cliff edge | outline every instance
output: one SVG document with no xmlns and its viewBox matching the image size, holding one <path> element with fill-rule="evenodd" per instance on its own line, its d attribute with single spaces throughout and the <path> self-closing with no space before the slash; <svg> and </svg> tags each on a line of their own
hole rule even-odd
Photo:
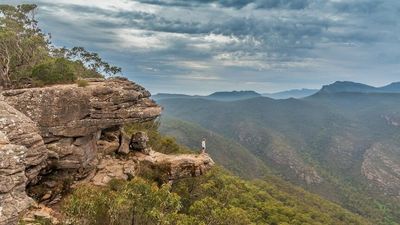
<svg viewBox="0 0 400 225">
<path fill-rule="evenodd" d="M 132 138 L 126 135 L 122 129 L 125 124 L 134 122 L 141 123 L 156 119 L 161 114 L 162 108 L 150 99 L 150 93 L 142 87 L 124 78 L 112 78 L 110 79 L 89 79 L 87 87 L 79 87 L 75 84 L 56 85 L 39 88 L 32 88 L 8 90 L 0 92 L 0 225 L 16 224 L 20 214 L 25 211 L 33 202 L 32 198 L 39 202 L 51 206 L 63 198 L 63 189 L 72 187 L 76 184 L 84 182 L 90 182 L 95 185 L 105 185 L 110 180 L 114 178 L 127 180 L 137 175 L 142 169 L 143 164 L 152 169 L 162 168 L 167 178 L 166 182 L 171 182 L 181 178 L 201 175 L 215 164 L 207 154 L 198 156 L 193 154 L 179 155 L 166 155 L 147 148 L 143 153 L 132 148 Z"/>
</svg>

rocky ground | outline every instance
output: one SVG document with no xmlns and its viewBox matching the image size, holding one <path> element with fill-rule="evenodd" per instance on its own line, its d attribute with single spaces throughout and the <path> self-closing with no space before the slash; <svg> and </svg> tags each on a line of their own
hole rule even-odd
<svg viewBox="0 0 400 225">
<path fill-rule="evenodd" d="M 164 182 L 171 182 L 184 177 L 199 176 L 212 167 L 214 163 L 207 154 L 195 155 L 190 154 L 182 155 L 166 155 L 154 151 L 146 145 L 148 139 L 145 133 L 140 133 L 133 137 L 128 136 L 121 130 L 124 124 L 132 122 L 145 122 L 157 118 L 161 113 L 161 107 L 149 98 L 151 94 L 140 86 L 123 78 L 104 79 L 90 80 L 88 87 L 79 87 L 75 84 L 48 86 L 50 87 L 10 90 L 1 92 L 0 99 L 0 225 L 16 224 L 21 213 L 26 213 L 24 219 L 27 223 L 38 217 L 54 219 L 53 212 L 50 207 L 62 199 L 64 191 L 82 182 L 90 182 L 96 185 L 104 185 L 113 178 L 124 179 L 130 179 L 147 169 L 156 170 L 164 174 Z M 34 204 L 34 199 L 42 203 L 41 205 Z"/>
</svg>

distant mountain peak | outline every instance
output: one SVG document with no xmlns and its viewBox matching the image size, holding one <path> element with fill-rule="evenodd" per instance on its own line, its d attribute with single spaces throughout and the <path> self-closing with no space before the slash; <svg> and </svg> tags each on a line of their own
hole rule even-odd
<svg viewBox="0 0 400 225">
<path fill-rule="evenodd" d="M 263 94 L 263 96 L 275 99 L 280 99 L 299 98 L 303 98 L 314 94 L 320 90 L 316 89 L 311 89 L 303 88 L 301 89 L 295 89 L 284 91 L 273 93 L 267 93 Z"/>
<path fill-rule="evenodd" d="M 217 96 L 228 95 L 226 96 L 235 95 L 244 95 L 248 96 L 251 95 L 256 96 L 260 96 L 262 95 L 256 92 L 251 90 L 242 90 L 238 91 L 234 90 L 235 91 L 223 91 L 215 92 L 209 95 L 210 96 Z"/>
<path fill-rule="evenodd" d="M 262 95 L 254 91 L 244 90 L 246 91 L 228 91 L 216 92 L 211 94 L 205 97 L 208 99 L 224 101 L 232 101 L 241 100 L 259 97 L 262 97 Z"/>
<path fill-rule="evenodd" d="M 324 85 L 320 91 L 318 93 L 326 94 L 335 93 L 400 93 L 400 82 L 395 82 L 383 87 L 375 87 L 361 83 L 354 82 L 350 81 L 337 81 L 333 83 L 328 85 Z"/>
<path fill-rule="evenodd" d="M 224 101 L 233 101 L 242 100 L 259 97 L 262 97 L 262 95 L 254 91 L 246 90 L 242 91 L 227 91 L 215 92 L 211 94 L 206 96 L 194 95 L 176 94 L 160 93 L 153 96 L 153 99 L 159 100 L 163 99 L 180 98 L 190 99 L 195 98 L 207 99 L 211 100 Z"/>
</svg>

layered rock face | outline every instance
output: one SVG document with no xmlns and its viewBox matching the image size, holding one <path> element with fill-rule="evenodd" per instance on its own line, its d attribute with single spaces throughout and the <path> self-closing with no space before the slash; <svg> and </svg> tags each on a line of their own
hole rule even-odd
<svg viewBox="0 0 400 225">
<path fill-rule="evenodd" d="M 0 93 L 0 225 L 16 224 L 19 215 L 34 202 L 27 194 L 45 204 L 51 205 L 58 202 L 62 198 L 64 189 L 82 182 L 90 182 L 96 185 L 104 185 L 114 178 L 127 180 L 139 174 L 144 163 L 154 169 L 162 170 L 168 182 L 185 177 L 199 176 L 212 167 L 214 163 L 208 155 L 166 155 L 153 151 L 147 144 L 148 138 L 145 133 L 139 132 L 131 137 L 126 134 L 122 128 L 124 124 L 134 122 L 145 122 L 157 118 L 161 113 L 161 107 L 149 98 L 151 94 L 140 86 L 123 78 L 114 78 L 105 80 L 92 80 L 87 87 L 79 87 L 75 84 L 48 86 L 50 87 L 9 90 Z"/>
<path fill-rule="evenodd" d="M 26 195 L 25 188 L 27 178 L 25 175 L 25 161 L 28 150 L 25 146 L 11 144 L 6 135 L 2 132 L 0 132 L 0 225 L 16 224 L 19 213 L 28 208 L 33 201 Z"/>
<path fill-rule="evenodd" d="M 114 78 L 112 79 L 91 81 L 87 87 L 79 87 L 75 84 L 65 85 L 58 85 L 41 88 L 36 88 L 12 90 L 2 92 L 5 101 L 29 117 L 38 124 L 40 131 L 49 151 L 50 164 L 57 169 L 79 169 L 83 171 L 92 168 L 96 165 L 97 143 L 101 135 L 102 130 L 113 127 L 118 127 L 125 123 L 134 122 L 142 122 L 153 119 L 160 115 L 162 109 L 149 98 L 150 93 L 140 86 L 123 78 Z"/>
<path fill-rule="evenodd" d="M 23 114 L 4 102 L 0 101 L 0 130 L 7 136 L 9 141 L 13 144 L 24 146 L 28 149 L 24 161 L 25 170 L 25 174 L 28 178 L 27 182 L 32 183 L 37 183 L 37 178 L 40 172 L 46 165 L 47 155 L 47 151 L 42 138 L 39 134 L 39 130 L 37 129 L 36 125 L 33 121 Z"/>
<path fill-rule="evenodd" d="M 146 163 L 152 167 L 160 170 L 165 172 L 167 176 L 168 181 L 171 182 L 182 178 L 193 177 L 201 176 L 207 171 L 215 164 L 208 154 L 204 153 L 198 155 L 192 154 L 170 155 L 166 155 L 152 150 L 149 154 L 137 153 L 135 154 L 135 158 L 141 163 Z"/>
<path fill-rule="evenodd" d="M 28 183 L 36 183 L 42 169 L 46 167 L 47 151 L 42 138 L 34 122 L 17 110 L 4 102 L 0 101 L 0 225 L 16 224 L 19 213 L 30 207 L 28 206 L 34 201 L 26 195 L 25 188 Z"/>
</svg>

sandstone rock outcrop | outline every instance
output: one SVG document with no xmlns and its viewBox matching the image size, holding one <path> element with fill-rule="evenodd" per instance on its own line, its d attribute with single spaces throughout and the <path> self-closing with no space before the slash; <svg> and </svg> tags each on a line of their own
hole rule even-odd
<svg viewBox="0 0 400 225">
<path fill-rule="evenodd" d="M 35 183 L 40 172 L 46 165 L 47 155 L 47 151 L 42 138 L 39 134 L 39 130 L 37 129 L 36 125 L 33 121 L 23 114 L 14 108 L 4 102 L 0 101 L 0 129 L 9 139 L 10 143 L 18 145 L 24 146 L 28 149 L 24 160 L 24 164 L 27 178 L 28 178 L 27 182 L 31 183 Z"/>
<path fill-rule="evenodd" d="M 0 225 L 5 225 L 16 224 L 19 213 L 20 213 L 29 207 L 33 200 L 26 195 L 25 188 L 27 180 L 25 173 L 25 161 L 28 150 L 25 146 L 10 144 L 9 140 L 3 132 L 0 132 Z"/>
<path fill-rule="evenodd" d="M 158 174 L 155 175 L 165 178 L 164 182 L 172 182 L 179 179 L 199 176 L 210 170 L 215 163 L 208 154 L 202 154 L 198 155 L 194 154 L 167 155 L 159 152 L 152 151 L 148 154 L 144 154 L 141 152 L 135 152 L 127 158 L 118 158 L 107 156 L 102 159 L 97 167 L 97 171 L 94 176 L 90 180 L 90 182 L 96 185 L 103 186 L 113 179 L 120 179 L 127 180 L 138 175 L 143 175 L 143 170 L 149 169 Z"/>
<path fill-rule="evenodd" d="M 97 167 L 97 171 L 93 177 L 90 181 L 96 185 L 103 186 L 107 184 L 111 179 L 118 179 L 127 180 L 132 177 L 136 176 L 138 165 L 137 161 L 133 160 L 129 158 L 123 159 L 119 159 L 110 156 L 106 156 L 100 160 L 100 162 Z"/>
<path fill-rule="evenodd" d="M 195 177 L 199 176 L 203 174 L 210 169 L 215 163 L 208 154 L 204 153 L 200 154 L 201 155 L 192 154 L 168 155 L 153 151 L 148 154 L 144 154 L 140 152 L 135 152 L 135 159 L 140 163 L 145 163 L 149 165 L 154 168 L 158 169 L 162 172 L 165 172 L 169 181 L 172 181 L 188 177 Z"/>
<path fill-rule="evenodd" d="M 90 182 L 96 185 L 105 185 L 112 179 L 123 179 L 128 180 L 134 176 L 138 176 L 145 166 L 149 166 L 166 176 L 168 182 L 187 177 L 199 176 L 211 168 L 215 164 L 207 154 L 195 155 L 167 155 L 153 151 L 147 144 L 148 138 L 144 132 L 138 132 L 132 137 L 128 136 L 122 129 L 123 125 L 132 122 L 144 122 L 152 120 L 160 115 L 162 109 L 150 98 L 150 93 L 140 86 L 123 78 L 114 78 L 105 80 L 92 80 L 87 87 L 79 87 L 75 84 L 57 85 L 40 88 L 31 88 L 1 91 L 0 96 L 0 225 L 15 225 L 21 213 L 34 203 L 33 198 L 49 206 L 59 202 L 66 190 L 81 182 Z M 30 211 L 25 218 L 28 222 L 36 218 L 53 219 L 52 215 L 43 211 L 43 206 Z"/>
<path fill-rule="evenodd" d="M 97 142 L 100 138 L 103 130 L 113 127 L 117 127 L 130 122 L 142 122 L 153 119 L 160 115 L 162 109 L 149 98 L 150 93 L 140 86 L 123 78 L 112 78 L 112 79 L 92 81 L 87 87 L 79 87 L 75 84 L 63 85 L 58 85 L 40 88 L 35 88 L 11 90 L 3 91 L 2 94 L 5 101 L 29 117 L 38 124 L 41 134 L 49 150 L 49 161 L 52 166 L 57 169 L 80 169 L 85 174 L 96 166 Z M 107 146 L 107 148 L 113 148 L 113 146 Z"/>
</svg>

